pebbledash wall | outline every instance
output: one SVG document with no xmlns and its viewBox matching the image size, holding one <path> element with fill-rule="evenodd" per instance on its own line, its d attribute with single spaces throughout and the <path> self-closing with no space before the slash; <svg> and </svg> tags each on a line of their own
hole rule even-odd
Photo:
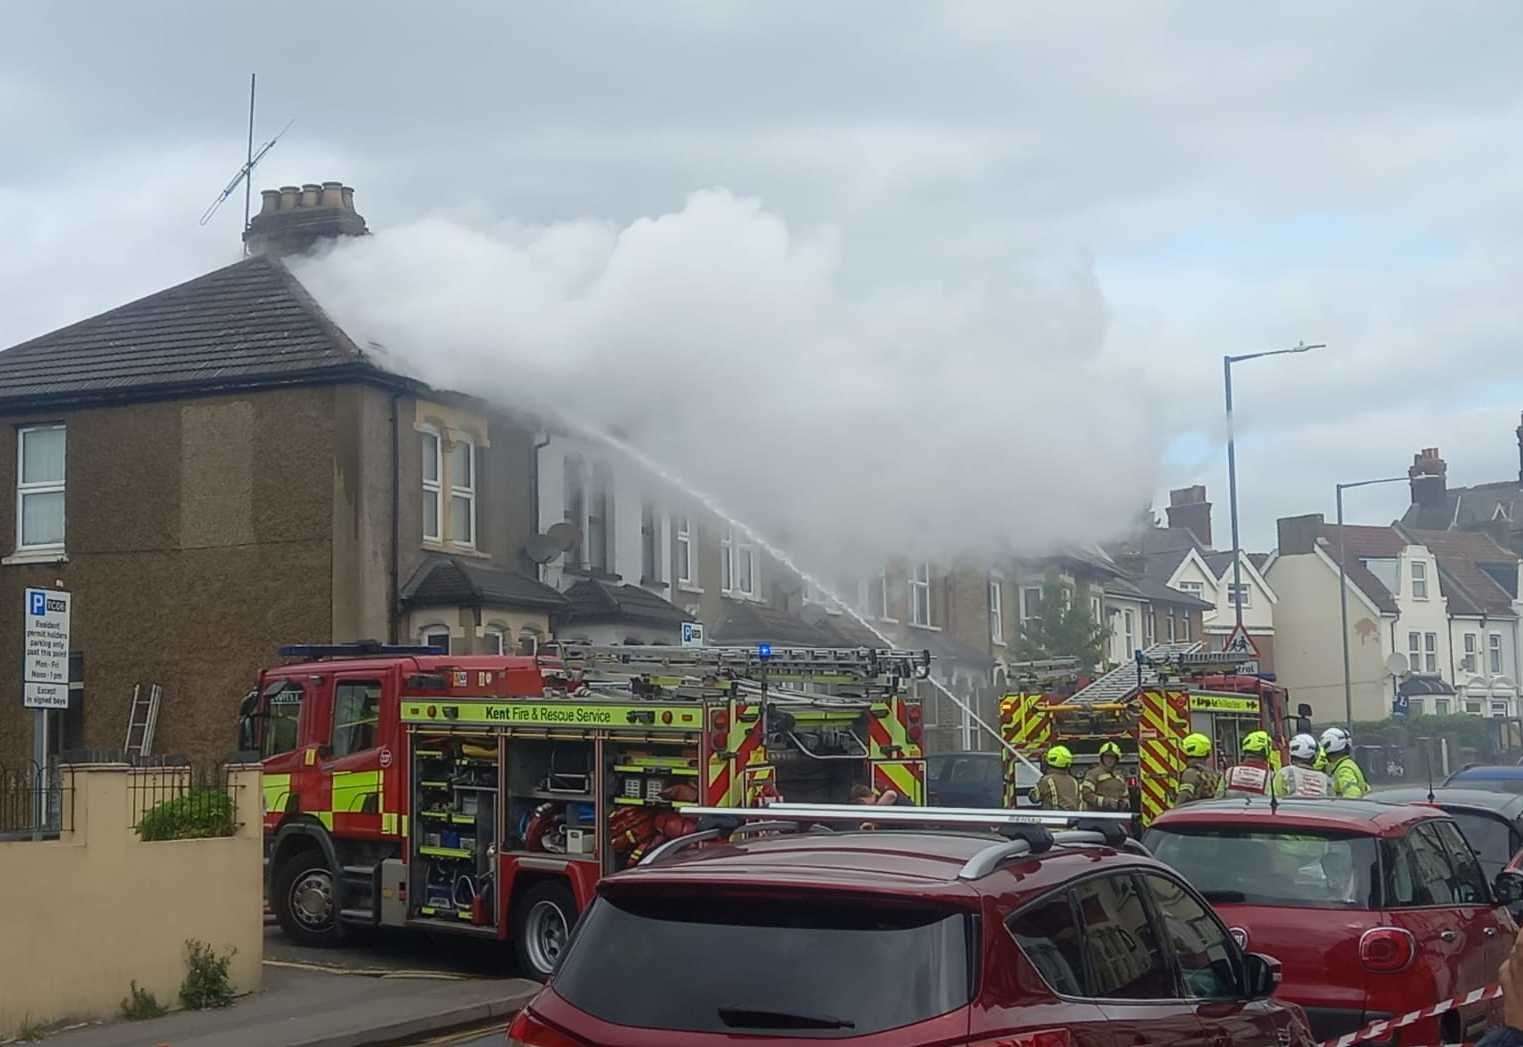
<svg viewBox="0 0 1523 1047">
<path fill-rule="evenodd" d="M 263 943 L 261 781 L 257 765 L 229 771 L 238 814 L 234 836 L 142 843 L 130 827 L 135 820 L 133 777 L 164 774 L 113 764 L 64 767 L 65 829 L 56 840 L 0 842 L 0 896 L 8 898 L 0 954 L 0 1041 L 19 1032 L 23 1024 L 41 1025 L 65 1019 L 113 1018 L 134 980 L 168 1006 L 178 1006 L 178 990 L 186 972 L 186 939 L 199 939 L 220 953 L 234 949 L 230 978 L 239 993 L 260 988 Z"/>
</svg>

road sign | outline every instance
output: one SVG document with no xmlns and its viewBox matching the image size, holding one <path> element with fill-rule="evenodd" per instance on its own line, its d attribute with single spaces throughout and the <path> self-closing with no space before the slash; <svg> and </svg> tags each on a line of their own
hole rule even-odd
<svg viewBox="0 0 1523 1047">
<path fill-rule="evenodd" d="M 68 700 L 71 596 L 68 592 L 28 588 L 24 594 L 24 655 L 23 664 L 24 706 L 34 708 L 67 708 Z"/>
<path fill-rule="evenodd" d="M 704 647 L 704 633 L 702 624 L 697 622 L 682 622 L 681 627 L 681 647 Z"/>
<path fill-rule="evenodd" d="M 1223 653 L 1258 659 L 1261 654 L 1243 625 L 1237 625 L 1229 635 L 1222 648 Z"/>
</svg>

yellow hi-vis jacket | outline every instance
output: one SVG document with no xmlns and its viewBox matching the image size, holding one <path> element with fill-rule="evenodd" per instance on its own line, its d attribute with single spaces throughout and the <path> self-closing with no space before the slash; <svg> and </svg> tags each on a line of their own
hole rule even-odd
<svg viewBox="0 0 1523 1047">
<path fill-rule="evenodd" d="M 1332 784 L 1333 795 L 1341 798 L 1356 799 L 1365 797 L 1370 791 L 1367 781 L 1362 771 L 1352 757 L 1345 755 L 1339 755 L 1331 760 L 1327 772 Z"/>
</svg>

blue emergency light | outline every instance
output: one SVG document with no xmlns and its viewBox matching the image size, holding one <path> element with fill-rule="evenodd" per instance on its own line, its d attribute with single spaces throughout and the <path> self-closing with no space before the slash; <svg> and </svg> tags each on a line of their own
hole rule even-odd
<svg viewBox="0 0 1523 1047">
<path fill-rule="evenodd" d="M 772 647 L 770 643 L 760 643 L 757 647 L 757 654 L 760 659 L 765 660 L 770 658 L 772 654 Z"/>
</svg>

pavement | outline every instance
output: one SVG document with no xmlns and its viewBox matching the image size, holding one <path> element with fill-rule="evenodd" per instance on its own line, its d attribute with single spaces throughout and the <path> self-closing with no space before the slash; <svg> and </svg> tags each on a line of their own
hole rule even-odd
<svg viewBox="0 0 1523 1047">
<path fill-rule="evenodd" d="M 476 1039 L 500 1045 L 506 1020 L 538 991 L 537 982 L 501 976 L 503 949 L 463 949 L 459 946 L 484 944 L 457 940 L 437 941 L 416 935 L 378 936 L 374 941 L 341 950 L 313 950 L 291 946 L 276 932 L 267 932 L 263 989 L 222 1010 L 181 1012 L 145 1022 L 115 1022 L 63 1031 L 44 1040 L 47 1047 L 363 1047 L 424 1042 L 449 1031 L 475 1028 Z"/>
</svg>

